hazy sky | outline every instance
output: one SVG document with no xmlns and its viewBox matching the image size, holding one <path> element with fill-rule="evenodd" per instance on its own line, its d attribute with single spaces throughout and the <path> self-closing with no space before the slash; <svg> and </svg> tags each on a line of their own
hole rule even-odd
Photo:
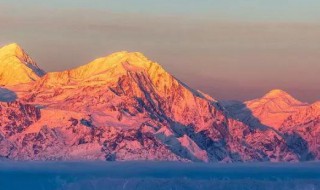
<svg viewBox="0 0 320 190">
<path fill-rule="evenodd" d="M 105 56 L 113 52 L 123 50 L 143 52 L 147 57 L 159 63 L 172 74 L 194 88 L 207 93 L 216 98 L 223 99 L 235 99 L 244 100 L 259 97 L 271 89 L 276 88 L 284 89 L 303 101 L 313 102 L 320 99 L 320 0 L 164 0 L 160 1 L 148 0 L 58 0 L 51 1 L 35 0 L 0 0 L 0 46 L 12 42 L 17 42 L 38 62 L 39 66 L 48 71 L 63 70 L 85 64 L 95 58 Z"/>
</svg>

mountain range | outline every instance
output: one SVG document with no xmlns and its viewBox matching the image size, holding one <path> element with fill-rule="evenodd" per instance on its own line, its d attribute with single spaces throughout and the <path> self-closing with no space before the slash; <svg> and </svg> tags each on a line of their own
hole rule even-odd
<svg viewBox="0 0 320 190">
<path fill-rule="evenodd" d="M 232 101 L 219 101 L 202 92 L 192 89 L 169 73 L 157 63 L 153 62 L 138 52 L 119 52 L 95 60 L 85 65 L 67 71 L 45 73 L 27 53 L 18 44 L 11 44 L 0 48 L 0 158 L 16 160 L 105 160 L 109 161 L 130 160 L 164 160 L 175 161 L 220 162 L 283 161 L 294 162 L 320 159 L 320 101 L 312 104 L 300 102 L 282 90 L 272 90 L 263 97 L 246 102 Z"/>
</svg>

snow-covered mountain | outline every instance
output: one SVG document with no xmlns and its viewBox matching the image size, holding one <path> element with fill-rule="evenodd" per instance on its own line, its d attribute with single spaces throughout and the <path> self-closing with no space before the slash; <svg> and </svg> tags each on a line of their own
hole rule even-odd
<svg viewBox="0 0 320 190">
<path fill-rule="evenodd" d="M 3 47 L 0 50 L 0 86 L 14 85 L 23 83 L 27 83 L 38 79 L 46 73 L 38 67 L 36 63 L 32 60 L 18 44 L 14 43 Z"/>
<path fill-rule="evenodd" d="M 273 91 L 260 100 L 243 103 L 224 103 L 225 107 L 219 102 L 204 93 L 192 89 L 167 72 L 158 64 L 147 59 L 143 54 L 136 52 L 118 52 L 106 57 L 99 58 L 86 65 L 66 71 L 48 73 L 41 77 L 30 80 L 28 84 L 21 80 L 20 85 L 6 85 L 4 90 L 7 97 L 1 108 L 4 120 L 0 123 L 0 156 L 11 159 L 26 160 L 57 160 L 74 159 L 127 160 L 172 160 L 212 162 L 219 161 L 227 162 L 242 161 L 297 161 L 315 159 L 319 159 L 317 136 L 313 137 L 317 132 L 318 125 L 311 129 L 311 136 L 297 133 L 292 129 L 303 123 L 294 123 L 289 119 L 299 117 L 299 113 L 315 112 L 308 117 L 312 121 L 317 121 L 315 115 L 318 111 L 319 103 L 311 106 L 301 103 L 282 91 Z M 290 106 L 290 114 L 281 120 L 290 129 L 283 131 L 277 126 L 269 126 L 267 117 L 279 117 L 271 111 L 272 107 L 277 107 L 277 112 L 288 112 Z M 268 109 L 260 116 L 265 119 L 261 124 L 257 118 L 253 118 L 254 107 L 257 111 L 255 117 L 259 117 L 264 106 Z M 300 111 L 300 107 L 305 108 L 305 112 Z"/>
<path fill-rule="evenodd" d="M 246 120 L 252 120 L 251 123 L 258 119 L 261 124 L 267 126 L 277 129 L 280 128 L 282 123 L 291 115 L 298 112 L 302 109 L 307 107 L 308 105 L 297 100 L 287 93 L 287 92 L 277 89 L 272 90 L 262 97 L 260 98 L 244 102 L 223 102 L 224 105 L 234 116 L 243 121 Z"/>
<path fill-rule="evenodd" d="M 294 149 L 300 146 L 304 147 L 312 154 L 305 153 L 299 155 L 308 160 L 310 156 L 313 158 L 319 158 L 320 152 L 320 103 L 318 102 L 311 104 L 301 102 L 294 98 L 286 92 L 278 89 L 276 89 L 269 92 L 261 98 L 241 103 L 242 102 L 224 102 L 222 103 L 232 117 L 241 121 L 253 128 L 268 128 L 273 130 L 282 135 L 284 139 L 286 139 L 288 145 Z M 297 152 L 301 152 L 301 150 L 296 150 Z"/>
</svg>

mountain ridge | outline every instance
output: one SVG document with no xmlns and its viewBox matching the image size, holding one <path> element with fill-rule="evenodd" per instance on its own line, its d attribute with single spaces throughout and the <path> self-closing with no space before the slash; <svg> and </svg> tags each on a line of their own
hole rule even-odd
<svg viewBox="0 0 320 190">
<path fill-rule="evenodd" d="M 316 138 L 320 133 L 320 118 L 318 114 L 318 102 L 311 106 L 300 102 L 282 90 L 274 90 L 260 99 L 245 102 L 225 104 L 201 92 L 192 89 L 169 73 L 158 64 L 149 60 L 142 53 L 121 51 L 95 60 L 85 65 L 62 72 L 50 72 L 45 75 L 27 83 L 7 88 L 18 96 L 10 103 L 6 102 L 0 104 L 0 110 L 3 114 L 0 124 L 0 157 L 18 160 L 105 160 L 109 161 L 122 160 L 171 160 L 203 162 L 298 161 L 315 160 L 320 158 L 319 147 Z M 272 123 L 265 122 L 269 117 Z M 284 117 L 277 118 L 279 114 Z M 273 123 L 276 118 L 278 123 Z"/>
</svg>

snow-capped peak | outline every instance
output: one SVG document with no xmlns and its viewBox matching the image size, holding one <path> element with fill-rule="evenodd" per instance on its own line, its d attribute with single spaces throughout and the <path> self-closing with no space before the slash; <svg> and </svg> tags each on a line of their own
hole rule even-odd
<svg viewBox="0 0 320 190">
<path fill-rule="evenodd" d="M 11 57 L 15 57 L 19 59 L 22 63 L 26 64 L 30 64 L 34 66 L 37 66 L 35 62 L 31 58 L 17 43 L 14 43 L 7 45 L 1 48 L 0 51 L 0 58 L 1 60 L 6 59 Z"/>
<path fill-rule="evenodd" d="M 60 84 L 66 84 L 72 82 L 80 82 L 84 84 L 89 81 L 99 81 L 99 83 L 106 83 L 118 81 L 119 77 L 126 75 L 128 71 L 133 72 L 146 72 L 152 78 L 156 77 L 165 72 L 163 68 L 158 64 L 147 59 L 142 53 L 138 52 L 133 52 L 121 51 L 112 54 L 108 56 L 99 58 L 94 60 L 87 64 L 73 69 L 61 72 L 57 72 L 49 73 L 38 83 L 42 84 L 46 84 L 46 86 L 50 86 Z"/>
<path fill-rule="evenodd" d="M 82 68 L 86 68 L 88 69 L 89 67 L 95 70 L 98 70 L 97 68 L 101 68 L 99 70 L 104 69 L 108 69 L 112 67 L 120 65 L 122 66 L 124 65 L 147 69 L 150 67 L 153 62 L 149 60 L 146 56 L 139 52 L 134 52 L 120 51 L 122 52 L 117 52 L 105 57 L 99 58 L 82 67 Z"/>
<path fill-rule="evenodd" d="M 87 64 L 74 69 L 70 71 L 72 76 L 75 78 L 85 78 L 90 77 L 94 75 L 99 74 L 106 71 L 110 71 L 111 69 L 115 69 L 119 74 L 121 69 L 124 70 L 141 68 L 139 69 L 146 69 L 150 67 L 153 62 L 152 62 L 145 57 L 142 53 L 137 52 L 133 52 L 121 51 L 122 52 L 117 52 L 105 57 L 98 58 Z"/>
<path fill-rule="evenodd" d="M 12 43 L 1 48 L 0 51 L 0 84 L 5 86 L 10 85 L 14 85 L 22 83 L 27 83 L 36 80 L 40 77 L 44 75 L 44 71 L 39 68 L 36 63 L 18 44 Z"/>
<path fill-rule="evenodd" d="M 16 43 L 12 43 L 4 46 L 0 49 L 2 53 L 3 51 L 4 53 L 4 51 L 8 53 L 14 53 L 15 55 L 15 52 L 21 52 L 23 51 L 21 47 Z"/>
<path fill-rule="evenodd" d="M 303 103 L 299 101 L 292 96 L 288 93 L 282 90 L 278 89 L 276 89 L 269 91 L 267 94 L 262 97 L 262 99 L 265 103 L 265 101 L 270 101 L 279 103 L 284 104 L 284 103 L 290 105 L 298 105 L 303 104 Z"/>
<path fill-rule="evenodd" d="M 128 59 L 126 60 L 131 61 L 132 64 L 136 64 L 141 65 L 141 63 L 150 62 L 150 61 L 143 53 L 139 52 L 133 52 L 123 51 L 119 51 L 121 52 L 116 52 L 106 57 L 120 57 L 124 59 Z"/>
<path fill-rule="evenodd" d="M 264 98 L 274 98 L 287 96 L 285 97 L 290 96 L 291 96 L 290 94 L 285 91 L 284 91 L 280 89 L 274 89 L 268 92 L 268 93 L 264 95 Z"/>
</svg>

